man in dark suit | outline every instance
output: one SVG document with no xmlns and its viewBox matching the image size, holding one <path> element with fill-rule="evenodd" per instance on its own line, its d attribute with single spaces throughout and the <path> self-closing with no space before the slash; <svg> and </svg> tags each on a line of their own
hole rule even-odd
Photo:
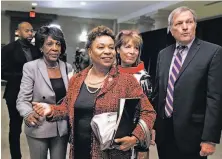
<svg viewBox="0 0 222 159">
<path fill-rule="evenodd" d="M 16 41 L 10 43 L 2 48 L 1 53 L 2 53 L 1 68 L 2 73 L 1 74 L 1 79 L 6 80 L 7 82 L 4 97 L 6 101 L 8 108 L 10 120 L 9 129 L 9 139 L 11 158 L 14 159 L 21 159 L 20 143 L 20 139 L 21 129 L 23 119 L 19 114 L 16 108 L 16 102 L 17 96 L 19 92 L 22 75 L 22 71 L 23 67 L 24 64 L 29 61 L 34 60 L 40 57 L 40 54 L 38 50 L 30 43 L 33 37 L 33 29 L 32 25 L 27 22 L 23 22 L 18 25 L 18 31 L 19 39 Z"/>
<path fill-rule="evenodd" d="M 208 42 L 203 41 L 195 37 L 196 27 L 196 15 L 194 11 L 186 7 L 180 7 L 171 12 L 168 19 L 169 25 L 169 29 L 172 35 L 175 39 L 176 43 L 160 51 L 158 56 L 156 78 L 156 87 L 154 93 L 153 103 L 157 113 L 157 118 L 154 128 L 156 131 L 156 140 L 159 158 L 162 159 L 206 159 L 208 155 L 214 154 L 216 144 L 219 143 L 221 134 L 222 108 L 222 103 L 221 99 L 222 93 L 222 61 L 222 47 Z"/>
</svg>

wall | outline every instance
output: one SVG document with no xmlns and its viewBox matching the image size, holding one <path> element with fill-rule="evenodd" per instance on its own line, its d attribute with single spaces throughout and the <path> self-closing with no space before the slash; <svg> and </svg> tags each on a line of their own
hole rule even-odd
<svg viewBox="0 0 222 159">
<path fill-rule="evenodd" d="M 82 18 L 74 17 L 62 16 L 58 16 L 58 19 L 53 22 L 55 24 L 59 24 L 64 33 L 66 39 L 67 47 L 67 62 L 71 63 L 72 65 L 74 57 L 75 50 L 76 52 L 76 47 L 80 47 L 80 48 L 84 47 L 85 43 L 79 41 L 79 36 L 83 30 L 89 31 L 93 28 L 99 25 L 104 25 L 112 29 L 114 28 L 114 20 L 93 19 Z M 10 17 L 4 14 L 6 13 L 2 11 L 1 14 L 1 43 L 4 44 L 8 44 L 10 41 Z"/>
<path fill-rule="evenodd" d="M 10 28 L 9 30 L 10 26 L 10 17 L 5 15 L 5 14 L 2 10 L 1 15 L 1 44 L 8 44 L 10 41 Z"/>
<path fill-rule="evenodd" d="M 64 33 L 66 39 L 67 47 L 67 62 L 71 63 L 72 65 L 75 54 L 76 48 L 77 47 L 83 48 L 85 44 L 84 42 L 79 42 L 79 37 L 82 31 L 84 30 L 89 31 L 93 28 L 99 25 L 104 25 L 114 30 L 115 33 L 117 33 L 121 30 L 132 29 L 137 30 L 141 32 L 144 32 L 152 29 L 150 27 L 151 24 L 147 22 L 144 26 L 142 23 L 132 24 L 121 23 L 119 24 L 116 23 L 116 20 L 94 19 L 82 18 L 74 17 L 62 16 L 58 16 L 57 20 L 53 21 L 54 24 L 59 24 L 61 27 Z M 10 29 L 9 31 L 10 25 L 10 17 L 6 16 L 4 12 L 2 12 L 1 27 L 2 28 L 1 33 L 2 44 L 6 44 L 9 43 L 10 39 Z"/>
<path fill-rule="evenodd" d="M 76 49 L 76 47 L 80 47 L 80 48 L 84 47 L 84 43 L 79 41 L 79 37 L 82 31 L 85 30 L 88 32 L 93 28 L 99 25 L 104 25 L 112 29 L 113 29 L 113 25 L 114 21 L 112 20 L 93 19 L 84 18 L 72 17 L 62 16 L 58 16 L 58 19 L 52 23 L 60 25 L 64 33 L 66 39 L 67 47 L 67 62 L 72 63 Z"/>
<path fill-rule="evenodd" d="M 138 30 L 139 32 L 137 25 L 138 24 L 133 24 L 123 23 L 119 23 L 118 26 L 118 31 L 130 29 L 133 30 Z"/>
</svg>

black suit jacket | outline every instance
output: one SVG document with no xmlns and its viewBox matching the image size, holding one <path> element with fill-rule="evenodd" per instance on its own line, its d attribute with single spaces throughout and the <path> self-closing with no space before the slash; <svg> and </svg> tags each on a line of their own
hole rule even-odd
<svg viewBox="0 0 222 159">
<path fill-rule="evenodd" d="M 216 143 L 219 143 L 220 139 L 222 122 L 222 103 L 221 99 L 222 93 L 222 47 L 197 39 L 195 39 L 189 51 L 181 69 L 178 79 L 175 83 L 174 90 L 173 117 L 174 135 L 179 148 L 182 152 L 189 153 L 200 151 L 200 141 L 208 141 Z M 156 86 L 153 101 L 157 114 L 157 120 L 156 118 L 155 128 L 157 132 L 156 139 L 157 144 L 163 142 L 165 137 L 164 134 L 164 114 L 165 102 L 168 80 L 170 66 L 175 48 L 175 44 L 161 50 L 158 56 L 156 79 Z"/>
<path fill-rule="evenodd" d="M 23 66 L 27 61 L 25 54 L 19 41 L 17 40 L 5 46 L 1 49 L 1 79 L 5 80 L 7 81 L 4 97 L 7 100 L 11 100 L 16 101 L 17 97 L 20 87 L 21 80 L 22 76 L 22 72 Z M 34 46 L 30 44 L 30 49 L 32 54 L 33 60 L 34 60 L 40 57 L 40 52 Z"/>
</svg>

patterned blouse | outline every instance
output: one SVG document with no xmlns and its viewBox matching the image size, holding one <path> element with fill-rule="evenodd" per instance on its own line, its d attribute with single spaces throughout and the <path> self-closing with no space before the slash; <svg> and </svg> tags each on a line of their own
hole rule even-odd
<svg viewBox="0 0 222 159">
<path fill-rule="evenodd" d="M 142 62 L 141 62 L 135 67 L 128 67 L 124 68 L 120 66 L 118 66 L 119 71 L 123 73 L 128 73 L 133 75 L 137 80 L 140 84 L 143 89 L 144 93 L 144 95 L 145 93 L 150 101 L 151 99 L 152 91 L 152 87 L 151 78 L 150 76 L 147 72 L 144 67 L 144 63 Z"/>
<path fill-rule="evenodd" d="M 94 115 L 103 113 L 108 112 L 116 112 L 118 109 L 118 104 L 119 98 L 141 98 L 141 111 L 140 116 L 146 123 L 150 129 L 152 129 L 156 116 L 156 114 L 146 95 L 144 94 L 142 89 L 139 84 L 133 76 L 129 74 L 119 72 L 117 67 L 112 67 L 107 78 L 105 79 L 104 84 L 97 96 L 95 102 Z M 70 139 L 70 151 L 69 158 L 74 159 L 74 155 L 73 153 L 75 148 L 74 143 L 75 138 L 74 137 L 75 132 L 73 128 L 75 123 L 74 118 L 74 108 L 76 100 L 79 94 L 80 89 L 87 75 L 89 70 L 93 66 L 89 66 L 84 70 L 79 73 L 75 74 L 71 79 L 69 85 L 68 91 L 66 97 L 61 105 L 57 106 L 51 105 L 53 111 L 50 119 L 51 121 L 60 120 L 69 117 L 69 123 L 71 128 Z M 92 132 L 91 149 L 90 155 L 92 159 L 97 159 L 102 158 L 103 154 L 100 149 L 99 143 L 94 134 Z M 124 152 L 116 149 L 111 150 L 107 151 L 108 157 L 110 159 L 127 159 L 131 157 L 131 152 L 129 151 Z M 133 134 L 141 140 L 143 140 L 145 136 L 142 129 L 139 125 L 134 129 Z"/>
</svg>

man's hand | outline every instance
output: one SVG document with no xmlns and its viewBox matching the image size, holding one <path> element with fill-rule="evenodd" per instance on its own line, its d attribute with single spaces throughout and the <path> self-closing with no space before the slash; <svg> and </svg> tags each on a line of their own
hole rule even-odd
<svg viewBox="0 0 222 159">
<path fill-rule="evenodd" d="M 40 116 L 34 112 L 30 114 L 29 113 L 28 117 L 27 117 L 24 119 L 25 123 L 28 127 L 36 127 L 40 125 L 41 125 L 40 118 Z"/>
<path fill-rule="evenodd" d="M 52 112 L 52 110 L 49 104 L 43 103 L 32 102 L 34 111 L 41 116 L 50 116 Z"/>
<path fill-rule="evenodd" d="M 127 136 L 122 138 L 116 139 L 115 140 L 116 143 L 121 143 L 120 147 L 119 145 L 119 150 L 126 151 L 127 151 L 131 148 L 136 145 L 137 138 L 134 136 L 129 137 L 131 136 L 129 136 Z"/>
<path fill-rule="evenodd" d="M 155 139 L 156 133 L 154 129 L 152 129 L 151 132 L 151 140 L 150 144 L 154 146 L 155 146 Z"/>
<path fill-rule="evenodd" d="M 206 156 L 211 155 L 215 152 L 216 146 L 216 144 L 209 142 L 201 142 L 200 146 L 201 146 L 200 156 Z"/>
</svg>

